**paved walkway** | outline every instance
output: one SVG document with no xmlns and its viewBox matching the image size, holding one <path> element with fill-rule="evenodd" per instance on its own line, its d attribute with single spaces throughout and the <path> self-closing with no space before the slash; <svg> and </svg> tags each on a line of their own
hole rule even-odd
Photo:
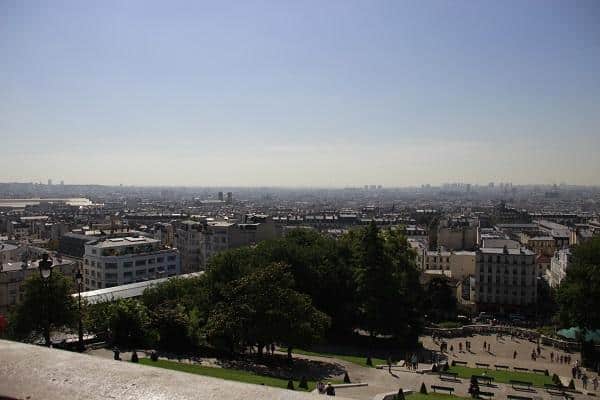
<svg viewBox="0 0 600 400">
<path fill-rule="evenodd" d="M 556 355 L 556 349 L 541 346 L 541 357 L 532 362 L 530 355 L 536 344 L 522 339 L 511 340 L 509 336 L 498 340 L 495 335 L 476 335 L 468 338 L 471 343 L 471 352 L 465 352 L 464 347 L 465 338 L 445 339 L 448 344 L 448 348 L 453 347 L 454 351 L 447 354 L 450 359 L 465 361 L 473 368 L 475 362 L 506 365 L 523 367 L 531 369 L 548 369 L 551 374 L 555 373 L 566 378 L 571 376 L 571 365 L 550 362 L 549 355 L 551 351 Z M 376 395 L 381 393 L 396 392 L 399 388 L 408 389 L 418 392 L 422 383 L 426 384 L 428 391 L 432 385 L 450 386 L 455 387 L 455 395 L 468 397 L 469 379 L 461 379 L 457 382 L 442 381 L 437 375 L 414 373 L 401 368 L 395 368 L 390 375 L 387 369 L 368 368 L 343 360 L 330 357 L 323 357 L 294 354 L 294 357 L 337 364 L 347 371 L 352 382 L 368 382 L 368 386 L 361 387 L 339 388 L 337 392 L 338 396 L 360 400 L 371 400 Z M 517 392 L 509 385 L 497 384 L 489 389 L 482 386 L 482 390 L 494 392 L 496 400 L 505 399 L 507 394 L 516 394 L 537 399 L 549 400 L 554 398 L 543 389 L 536 388 L 531 392 Z M 431 337 L 422 337 L 421 340 L 425 348 L 439 352 L 439 343 L 433 341 Z M 103 349 L 89 351 L 93 355 L 112 358 L 112 352 Z M 491 344 L 491 352 L 483 351 L 483 342 Z M 589 381 L 588 390 L 593 392 L 591 382 L 594 375 L 588 372 Z M 571 353 L 572 363 L 576 362 L 579 358 L 579 354 Z M 121 357 L 125 360 L 130 360 L 130 353 L 122 353 Z M 202 359 L 202 364 L 211 365 L 211 359 Z M 582 390 L 581 381 L 576 381 L 576 388 Z M 582 395 L 576 395 L 575 399 L 584 399 L 589 397 Z M 458 350 L 460 341 L 463 343 L 463 353 Z M 337 380 L 343 379 L 343 375 L 330 377 Z M 518 354 L 516 359 L 512 359 L 515 349 Z M 425 365 L 420 364 L 419 370 Z M 600 397 L 600 391 L 596 392 Z"/>
</svg>

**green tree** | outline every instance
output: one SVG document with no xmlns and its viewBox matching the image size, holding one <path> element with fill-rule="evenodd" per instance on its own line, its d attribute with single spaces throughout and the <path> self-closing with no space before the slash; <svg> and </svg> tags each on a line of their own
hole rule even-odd
<svg viewBox="0 0 600 400">
<path fill-rule="evenodd" d="M 454 319 L 456 315 L 457 303 L 455 295 L 446 278 L 434 277 L 425 285 L 425 308 L 428 315 L 432 320 L 438 322 L 443 320 Z"/>
<path fill-rule="evenodd" d="M 272 264 L 266 267 L 257 269 L 249 274 L 232 282 L 224 288 L 222 294 L 224 301 L 218 303 L 210 315 L 207 324 L 207 334 L 213 343 L 222 341 L 230 346 L 232 350 L 241 345 L 256 345 L 261 355 L 264 347 L 270 343 L 283 343 L 289 347 L 309 344 L 322 337 L 329 324 L 329 318 L 312 306 L 310 297 L 294 290 L 294 281 L 288 266 L 281 264 Z"/>
<path fill-rule="evenodd" d="M 151 321 L 146 308 L 140 301 L 133 299 L 119 299 L 109 304 L 107 312 L 109 333 L 113 344 L 134 348 L 138 347 L 154 345 L 157 338 L 156 332 L 151 329 Z"/>
<path fill-rule="evenodd" d="M 399 337 L 410 336 L 413 340 L 418 333 L 421 325 L 420 308 L 419 304 L 422 299 L 421 290 L 418 280 L 418 275 L 411 260 L 412 254 L 403 242 L 401 235 L 390 232 L 381 233 L 373 221 L 369 226 L 358 231 L 351 232 L 348 239 L 353 243 L 352 247 L 354 255 L 355 275 L 359 305 L 358 310 L 360 314 L 360 326 L 373 334 L 389 334 Z"/>
<path fill-rule="evenodd" d="M 595 237 L 590 241 L 575 247 L 572 256 L 572 263 L 567 270 L 566 277 L 561 283 L 557 291 L 557 299 L 559 306 L 559 316 L 562 324 L 567 327 L 575 326 L 582 329 L 582 340 L 584 340 L 587 331 L 600 328 L 600 237 Z M 586 357 L 582 353 L 582 359 L 586 362 Z"/>
<path fill-rule="evenodd" d="M 66 327 L 72 327 L 77 318 L 77 309 L 75 301 L 72 297 L 72 280 L 67 278 L 61 273 L 55 270 L 47 282 L 44 282 L 38 274 L 31 275 L 24 283 L 22 289 L 25 293 L 23 301 L 17 306 L 9 320 L 10 322 L 9 328 L 12 336 L 18 339 L 26 341 L 33 341 L 43 334 L 48 321 L 52 330 L 62 329 Z"/>
</svg>

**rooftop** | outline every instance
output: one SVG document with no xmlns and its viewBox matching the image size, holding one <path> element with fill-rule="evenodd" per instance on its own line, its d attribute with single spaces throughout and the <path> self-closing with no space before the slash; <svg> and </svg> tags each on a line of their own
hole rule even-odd
<svg viewBox="0 0 600 400">
<path fill-rule="evenodd" d="M 93 304 L 101 302 L 124 298 L 140 297 L 144 290 L 152 286 L 165 282 L 170 279 L 175 278 L 191 278 L 201 276 L 204 272 L 196 272 L 194 273 L 162 278 L 112 287 L 83 292 L 81 294 L 82 298 L 85 298 L 88 302 Z M 75 293 L 73 296 L 77 296 Z"/>
<path fill-rule="evenodd" d="M 159 243 L 159 240 L 142 236 L 136 237 L 111 238 L 95 243 L 88 244 L 99 248 L 113 248 L 118 247 L 131 246 L 143 244 L 152 244 Z"/>
<path fill-rule="evenodd" d="M 514 255 L 534 255 L 536 254 L 532 251 L 524 248 L 519 248 L 521 249 L 506 249 L 507 254 Z M 504 254 L 505 250 L 504 248 L 481 248 L 479 251 L 483 254 Z"/>
</svg>

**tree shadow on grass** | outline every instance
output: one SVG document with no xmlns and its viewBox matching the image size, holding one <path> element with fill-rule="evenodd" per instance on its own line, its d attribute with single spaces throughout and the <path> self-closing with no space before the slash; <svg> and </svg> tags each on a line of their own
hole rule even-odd
<svg viewBox="0 0 600 400">
<path fill-rule="evenodd" d="M 310 360 L 299 358 L 294 358 L 291 364 L 285 355 L 272 355 L 259 357 L 255 355 L 240 355 L 239 357 L 228 359 L 219 359 L 216 363 L 224 368 L 228 368 L 249 371 L 260 375 L 286 379 L 291 377 L 298 379 L 303 376 L 310 380 L 316 381 L 338 376 L 343 375 L 345 370 L 341 365 L 334 363 Z"/>
</svg>

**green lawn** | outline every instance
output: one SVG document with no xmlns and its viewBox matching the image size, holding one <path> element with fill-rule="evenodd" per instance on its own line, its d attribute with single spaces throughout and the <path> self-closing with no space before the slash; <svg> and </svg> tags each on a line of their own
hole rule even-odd
<svg viewBox="0 0 600 400">
<path fill-rule="evenodd" d="M 501 383 L 509 383 L 510 380 L 515 380 L 531 382 L 535 387 L 543 387 L 545 383 L 552 384 L 552 377 L 534 373 L 511 371 L 502 371 L 490 370 L 479 368 L 473 368 L 461 366 L 452 366 L 448 371 L 458 373 L 458 376 L 462 378 L 471 378 L 472 375 L 482 375 L 484 372 L 488 376 L 494 377 L 494 382 Z"/>
<path fill-rule="evenodd" d="M 407 400 L 449 400 L 462 399 L 466 399 L 466 397 L 462 397 L 453 395 L 434 393 L 422 394 L 417 392 L 412 394 L 405 396 Z"/>
<path fill-rule="evenodd" d="M 364 367 L 368 367 L 366 363 L 367 356 L 362 357 L 358 356 L 344 355 L 340 354 L 322 353 L 310 351 L 299 349 L 294 349 L 292 353 L 298 354 L 305 355 L 326 357 L 331 358 L 335 358 L 351 362 Z M 373 368 L 374 367 L 379 364 L 387 364 L 387 360 L 372 357 Z"/>
<path fill-rule="evenodd" d="M 287 388 L 288 379 L 283 379 L 258 375 L 248 371 L 204 366 L 193 364 L 181 363 L 173 361 L 159 360 L 155 362 L 147 358 L 140 358 L 139 363 L 145 365 L 201 375 L 223 379 L 259 385 L 263 384 L 267 386 L 282 388 Z M 314 390 L 316 383 L 315 381 L 308 381 L 308 391 Z M 299 381 L 294 381 L 294 387 L 298 390 L 305 390 L 298 388 Z"/>
</svg>

